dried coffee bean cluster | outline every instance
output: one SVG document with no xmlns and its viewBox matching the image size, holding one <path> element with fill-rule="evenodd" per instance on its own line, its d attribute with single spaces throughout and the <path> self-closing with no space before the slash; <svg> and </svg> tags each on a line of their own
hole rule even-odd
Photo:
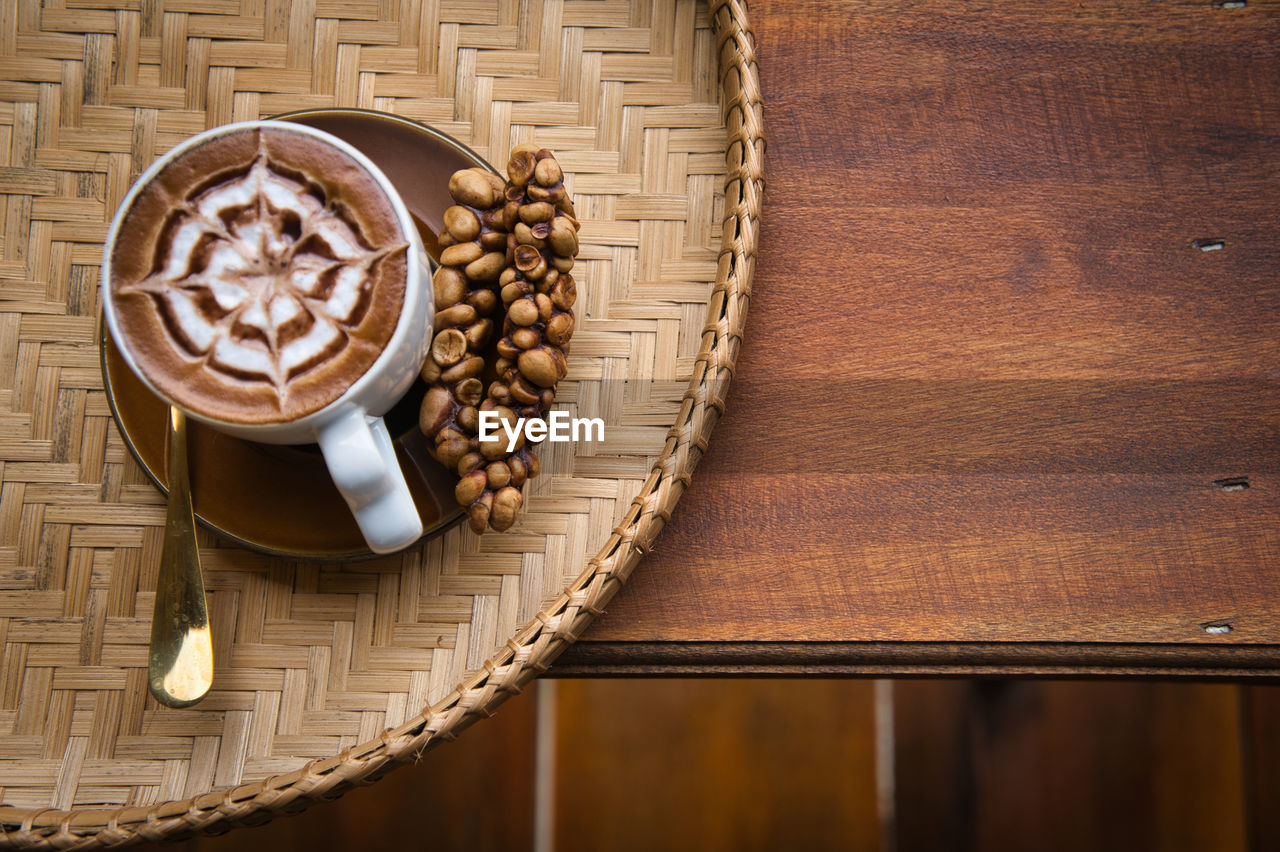
<svg viewBox="0 0 1280 852">
<path fill-rule="evenodd" d="M 539 473 L 538 459 L 519 432 L 510 453 L 505 433 L 499 441 L 478 441 L 480 411 L 493 411 L 513 430 L 519 417 L 541 417 L 553 404 L 555 384 L 567 373 L 566 349 L 573 330 L 574 282 L 570 273 L 578 247 L 576 220 L 559 165 L 549 151 L 521 145 L 511 152 L 507 182 L 479 168 L 454 173 L 448 190 L 456 203 L 445 212 L 445 233 L 440 236 L 441 266 L 434 278 L 436 305 L 436 335 L 422 375 L 431 386 L 423 402 L 419 425 L 432 443 L 434 456 L 460 476 L 454 496 L 468 511 L 470 527 L 479 534 L 488 526 L 500 531 L 511 527 L 521 505 L 523 482 Z M 506 310 L 497 350 L 496 377 L 484 392 L 484 351 L 490 337 L 499 293 Z"/>
<path fill-rule="evenodd" d="M 577 296 L 571 272 L 578 249 L 578 224 L 558 164 L 550 152 L 522 145 L 513 150 L 509 164 L 503 220 L 510 234 L 512 264 L 503 271 L 499 281 L 501 298 L 506 310 L 502 338 L 497 342 L 499 380 L 490 387 L 489 396 L 499 404 L 513 408 L 518 416 L 537 417 L 549 409 L 553 401 L 555 384 L 567 373 L 566 350 L 574 325 L 572 308 Z"/>
</svg>

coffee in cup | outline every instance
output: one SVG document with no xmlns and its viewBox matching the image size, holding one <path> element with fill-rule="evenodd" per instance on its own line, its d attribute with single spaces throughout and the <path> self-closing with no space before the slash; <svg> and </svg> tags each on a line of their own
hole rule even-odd
<svg viewBox="0 0 1280 852">
<path fill-rule="evenodd" d="M 259 121 L 216 128 L 177 146 L 138 179 L 115 217 L 104 254 L 103 290 L 106 320 L 125 361 L 159 396 L 213 427 L 246 439 L 271 443 L 319 443 L 338 488 L 347 499 L 373 551 L 383 552 L 403 547 L 421 535 L 422 527 L 380 416 L 409 388 L 430 344 L 432 303 L 426 257 L 412 218 L 387 178 L 355 148 L 324 132 L 291 123 Z"/>
</svg>

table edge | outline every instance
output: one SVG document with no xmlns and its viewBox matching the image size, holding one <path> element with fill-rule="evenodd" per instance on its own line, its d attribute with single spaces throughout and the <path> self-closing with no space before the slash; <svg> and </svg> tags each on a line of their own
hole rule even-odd
<svg viewBox="0 0 1280 852">
<path fill-rule="evenodd" d="M 1280 679 L 1280 645 L 1235 644 L 1077 643 L 1026 642 L 1022 643 L 939 642 L 590 641 L 582 639 L 570 647 L 553 663 L 546 676 L 561 678 L 607 677 L 768 676 L 795 677 L 973 677 L 1158 677 L 1261 680 Z"/>
</svg>

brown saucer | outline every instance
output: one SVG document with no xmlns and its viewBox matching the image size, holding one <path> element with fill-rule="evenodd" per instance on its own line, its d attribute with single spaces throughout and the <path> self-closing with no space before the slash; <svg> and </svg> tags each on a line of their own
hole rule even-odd
<svg viewBox="0 0 1280 852">
<path fill-rule="evenodd" d="M 346 559 L 372 556 L 344 500 L 333 485 L 317 448 L 260 444 L 228 436 L 189 420 L 189 446 L 193 500 L 198 521 L 211 530 L 246 547 L 275 555 L 313 559 Z M 389 114 L 353 109 L 325 109 L 291 113 L 276 117 L 319 128 L 346 140 L 366 154 L 386 173 L 419 223 L 428 251 L 435 252 L 433 235 L 443 228 L 442 214 L 451 203 L 447 191 L 448 178 L 455 170 L 476 166 L 492 168 L 462 144 L 429 127 Z M 129 450 L 161 491 L 166 491 L 165 460 L 168 409 L 127 367 L 105 330 L 102 341 L 102 364 L 105 388 L 111 409 Z M 426 387 L 419 381 L 386 417 L 405 476 L 418 507 L 427 539 L 440 534 L 465 517 L 453 496 L 456 479 L 429 456 L 425 438 L 416 426 L 418 406 Z"/>
</svg>

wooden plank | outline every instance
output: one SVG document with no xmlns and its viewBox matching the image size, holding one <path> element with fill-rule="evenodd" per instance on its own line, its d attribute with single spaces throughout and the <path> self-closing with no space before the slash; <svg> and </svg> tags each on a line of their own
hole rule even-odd
<svg viewBox="0 0 1280 852">
<path fill-rule="evenodd" d="M 1206 3 L 1122 4 L 1015 9 L 997 4 L 897 4 L 767 0 L 751 7 L 769 119 L 769 194 L 748 328 L 725 415 L 670 525 L 588 639 L 604 643 L 751 642 L 903 643 L 900 671 L 913 671 L 911 643 L 992 649 L 1005 642 L 1087 643 L 1088 666 L 1125 668 L 1109 648 L 1149 643 L 1262 646 L 1267 669 L 1280 665 L 1280 488 L 1279 289 L 1280 187 L 1280 17 L 1270 2 L 1232 11 Z M 1217 671 L 1235 671 L 1225 649 Z"/>
<path fill-rule="evenodd" d="M 1280 688 L 1273 686 L 1250 686 L 1243 690 L 1243 701 L 1245 706 L 1243 738 L 1246 802 L 1254 850 L 1280 849 L 1280 813 L 1274 804 L 1280 800 Z"/>
<path fill-rule="evenodd" d="M 1148 683 L 1079 683 L 1008 681 L 903 681 L 895 684 L 895 706 L 897 846 L 902 849 L 995 850 L 1013 849 L 1072 850 L 1088 848 L 1170 850 L 1193 849 L 1240 850 L 1248 849 L 1239 722 L 1241 688 L 1228 685 Z"/>
<path fill-rule="evenodd" d="M 684 640 L 978 642 L 1002 641 L 1276 643 L 1280 636 L 1280 577 L 1269 567 L 1277 546 L 1277 493 L 1267 479 L 1243 492 L 1225 492 L 1205 478 L 1139 475 L 955 475 L 943 476 L 780 474 L 715 476 L 718 464 L 733 465 L 732 442 L 716 444 L 699 472 L 714 494 L 696 482 L 631 587 L 615 600 L 590 633 L 592 641 Z M 1230 632 L 1206 632 L 1206 626 L 1230 626 Z"/>
<path fill-rule="evenodd" d="M 556 755 L 555 849 L 564 852 L 577 850 L 730 849 L 878 849 L 872 683 L 851 681 L 587 680 L 556 682 L 559 721 Z"/>
</svg>

